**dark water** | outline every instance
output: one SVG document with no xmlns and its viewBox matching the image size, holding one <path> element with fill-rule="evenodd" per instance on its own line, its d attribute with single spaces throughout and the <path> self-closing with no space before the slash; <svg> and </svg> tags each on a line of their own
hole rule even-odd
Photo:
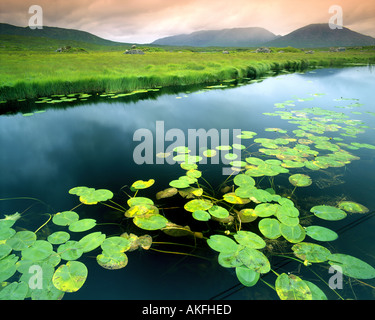
<svg viewBox="0 0 375 320">
<path fill-rule="evenodd" d="M 125 201 L 126 197 L 119 192 L 120 188 L 139 179 L 147 180 L 153 178 L 156 182 L 152 189 L 143 191 L 143 195 L 150 196 L 168 186 L 168 182 L 183 174 L 178 165 L 157 165 L 154 150 L 154 164 L 137 165 L 133 158 L 134 148 L 141 142 L 133 141 L 133 134 L 139 129 L 148 129 L 156 140 L 156 121 L 163 121 L 165 132 L 174 128 L 182 130 L 187 138 L 189 129 L 240 129 L 258 132 L 258 137 L 276 138 L 275 133 L 263 131 L 269 127 L 279 127 L 290 131 L 297 129 L 295 124 L 262 114 L 266 112 L 275 112 L 274 104 L 288 100 L 294 100 L 293 110 L 308 107 L 319 107 L 349 114 L 350 118 L 363 121 L 369 128 L 355 139 L 347 141 L 374 144 L 375 115 L 367 112 L 375 112 L 373 93 L 375 86 L 375 71 L 367 66 L 341 69 L 321 69 L 303 74 L 292 74 L 269 78 L 261 82 L 225 89 L 161 95 L 156 98 L 129 102 L 109 100 L 92 101 L 72 107 L 49 109 L 45 112 L 25 118 L 21 113 L 0 116 L 0 169 L 0 195 L 1 199 L 16 197 L 32 197 L 41 200 L 43 204 L 24 199 L 0 201 L 0 215 L 26 211 L 23 218 L 17 221 L 17 226 L 33 230 L 37 229 L 47 218 L 43 213 L 54 213 L 71 209 L 78 204 L 78 198 L 67 193 L 69 189 L 76 186 L 84 186 L 109 189 L 118 194 L 116 200 Z M 204 299 L 217 298 L 240 299 L 278 299 L 277 295 L 260 282 L 253 288 L 240 287 L 234 273 L 217 265 L 214 258 L 210 261 L 154 252 L 133 252 L 128 255 L 129 263 L 126 268 L 114 271 L 104 270 L 95 261 L 95 255 L 89 253 L 79 260 L 88 265 L 89 276 L 85 284 L 76 294 L 65 294 L 65 299 Z M 373 211 L 375 207 L 374 186 L 375 150 L 361 149 L 350 151 L 361 158 L 342 168 L 329 168 L 326 180 L 334 180 L 333 175 L 339 175 L 343 183 L 321 189 L 315 184 L 308 188 L 298 188 L 294 194 L 309 207 L 345 196 L 347 200 L 359 202 Z M 320 224 L 341 232 L 339 239 L 326 245 L 335 252 L 351 254 L 375 266 L 375 248 L 373 232 L 375 225 L 375 219 L 363 219 L 363 215 L 354 214 L 339 222 L 320 222 Z M 81 206 L 77 211 L 83 216 L 93 216 L 100 222 L 114 222 L 122 217 L 99 206 Z M 350 298 L 375 299 L 374 289 L 352 280 L 344 283 L 344 290 Z M 203 165 L 200 169 L 206 179 L 215 184 L 225 180 L 218 166 Z M 280 268 L 277 272 L 299 272 L 298 265 L 277 261 Z M 95 227 L 108 234 L 121 232 L 113 226 Z M 286 178 L 276 177 L 274 182 L 282 189 L 284 183 L 289 188 Z M 302 276 L 307 280 L 317 277 L 307 271 Z M 323 268 L 321 276 L 328 282 L 330 275 Z M 364 104 L 360 107 L 342 108 L 356 102 Z M 340 97 L 359 99 L 334 101 Z M 336 299 L 334 294 L 330 296 L 329 290 L 325 290 L 329 298 Z M 375 286 L 373 278 L 365 283 Z M 310 102 L 297 100 L 312 97 Z M 274 281 L 274 275 L 267 276 L 270 282 Z M 290 169 L 297 173 L 299 169 Z"/>
</svg>

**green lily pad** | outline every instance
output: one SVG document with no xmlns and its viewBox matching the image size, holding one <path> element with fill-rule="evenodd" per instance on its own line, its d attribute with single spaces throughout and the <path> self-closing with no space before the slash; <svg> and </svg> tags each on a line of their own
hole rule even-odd
<svg viewBox="0 0 375 320">
<path fill-rule="evenodd" d="M 197 164 L 195 163 L 181 163 L 180 165 L 182 169 L 187 170 L 193 170 L 198 168 Z"/>
<path fill-rule="evenodd" d="M 254 214 L 255 214 L 260 217 L 269 217 L 276 214 L 279 209 L 281 206 L 277 204 L 266 203 L 262 203 L 257 205 L 254 210 Z"/>
<path fill-rule="evenodd" d="M 241 198 L 234 193 L 232 192 L 233 193 L 228 193 L 223 195 L 224 200 L 229 203 L 234 204 L 245 204 L 250 202 L 250 200 L 248 199 Z"/>
<path fill-rule="evenodd" d="M 60 266 L 55 272 L 53 276 L 52 281 L 55 287 L 61 291 L 66 292 L 75 292 L 79 290 L 82 286 L 86 280 L 88 273 L 87 267 L 81 262 L 77 261 L 68 261 L 67 263 Z"/>
<path fill-rule="evenodd" d="M 333 241 L 337 239 L 338 237 L 337 233 L 327 228 L 319 226 L 309 226 L 305 228 L 305 230 L 306 234 L 310 237 L 315 240 L 322 241 Z"/>
<path fill-rule="evenodd" d="M 29 231 L 25 230 L 27 231 L 18 231 L 14 236 L 9 239 L 7 239 L 6 244 L 7 244 L 13 248 L 11 249 L 18 251 L 23 250 L 30 246 L 34 244 L 36 240 L 36 236 L 34 232 Z"/>
<path fill-rule="evenodd" d="M 38 261 L 43 260 L 50 256 L 52 254 L 53 250 L 52 244 L 44 240 L 36 240 L 31 246 L 26 248 L 21 251 L 22 257 L 25 260 Z"/>
<path fill-rule="evenodd" d="M 101 233 L 102 232 L 94 232 L 85 236 L 79 240 L 79 244 L 81 249 L 84 253 L 94 250 L 102 244 L 106 237 L 106 235 Z"/>
<path fill-rule="evenodd" d="M 52 244 L 56 245 L 65 243 L 67 241 L 70 239 L 70 234 L 64 231 L 57 231 L 48 236 L 47 240 Z"/>
<path fill-rule="evenodd" d="M 255 249 L 263 249 L 266 245 L 265 241 L 259 236 L 258 235 L 254 233 L 249 231 L 245 231 L 241 230 L 242 231 L 237 231 L 237 232 L 234 236 L 235 240 L 240 244 L 244 246 L 249 247 Z"/>
<path fill-rule="evenodd" d="M 154 205 L 154 203 L 151 199 L 144 197 L 134 197 L 127 200 L 127 203 L 129 206 L 130 207 L 138 205 L 145 205 L 143 204 L 150 205 Z"/>
<path fill-rule="evenodd" d="M 15 273 L 17 269 L 16 264 L 19 258 L 19 257 L 14 254 L 11 254 L 0 260 L 0 283 L 9 278 Z"/>
<path fill-rule="evenodd" d="M 331 255 L 331 252 L 326 248 L 317 244 L 304 242 L 300 242 L 292 246 L 292 250 L 297 257 L 303 260 L 308 260 L 309 262 L 318 263 L 327 261 L 329 256 Z"/>
<path fill-rule="evenodd" d="M 267 218 L 260 220 L 260 221 L 258 225 L 260 232 L 266 237 L 270 239 L 276 239 L 281 236 L 280 227 L 280 222 L 277 220 L 273 218 Z"/>
<path fill-rule="evenodd" d="M 187 211 L 192 212 L 199 210 L 203 210 L 204 211 L 210 209 L 213 205 L 211 201 L 203 199 L 195 199 L 188 202 L 184 205 L 184 209 Z"/>
<path fill-rule="evenodd" d="M 239 258 L 243 263 L 245 266 L 256 272 L 261 273 L 267 273 L 271 270 L 270 263 L 265 255 L 261 252 L 255 249 L 248 247 L 243 248 L 245 249 L 240 250 L 239 255 L 238 253 Z"/>
<path fill-rule="evenodd" d="M 298 243 L 303 241 L 305 237 L 306 234 L 304 229 L 303 229 L 301 225 L 293 226 L 288 226 L 284 224 L 281 223 L 279 227 L 280 227 L 280 231 L 282 236 L 287 240 L 292 243 Z"/>
<path fill-rule="evenodd" d="M 57 249 L 57 253 L 60 254 L 60 257 L 65 260 L 76 260 L 80 258 L 82 256 L 83 252 L 80 245 L 78 241 L 72 240 L 70 240 L 65 243 L 60 245 Z"/>
<path fill-rule="evenodd" d="M 174 188 L 182 189 L 187 188 L 191 185 L 190 184 L 188 181 L 180 180 L 171 180 L 173 181 L 169 182 L 169 185 Z"/>
<path fill-rule="evenodd" d="M 229 211 L 224 208 L 220 206 L 214 205 L 212 207 L 208 209 L 208 211 L 212 216 L 217 218 L 220 219 L 224 219 L 228 217 L 229 215 Z"/>
<path fill-rule="evenodd" d="M 207 240 L 207 244 L 214 250 L 223 253 L 232 253 L 237 251 L 239 247 L 239 246 L 235 241 L 230 238 L 226 236 L 220 235 L 213 235 Z"/>
<path fill-rule="evenodd" d="M 157 230 L 162 228 L 166 226 L 168 222 L 168 220 L 163 216 L 159 214 L 151 214 L 153 215 L 148 215 L 136 216 L 133 220 L 134 224 L 140 228 L 146 230 Z"/>
<path fill-rule="evenodd" d="M 236 267 L 235 272 L 236 270 L 236 275 L 241 284 L 242 284 L 247 287 L 251 287 L 255 285 L 259 279 L 260 275 L 261 274 L 245 266 L 238 266 L 240 267 Z"/>
<path fill-rule="evenodd" d="M 277 293 L 281 300 L 312 300 L 312 295 L 311 291 L 309 287 L 302 279 L 297 276 L 292 274 L 288 275 L 282 272 L 277 278 L 275 284 L 275 288 Z"/>
<path fill-rule="evenodd" d="M 347 212 L 354 213 L 365 213 L 369 212 L 369 209 L 366 207 L 358 203 L 350 201 L 343 201 L 338 204 L 338 208 L 339 208 Z"/>
<path fill-rule="evenodd" d="M 306 187 L 311 185 L 312 184 L 312 180 L 311 179 L 308 175 L 300 174 L 295 174 L 289 177 L 289 181 L 293 186 L 302 187 Z"/>
<path fill-rule="evenodd" d="M 203 155 L 206 157 L 212 157 L 216 156 L 217 152 L 217 151 L 212 149 L 208 149 L 208 150 L 203 151 Z"/>
<path fill-rule="evenodd" d="M 347 215 L 344 211 L 338 208 L 330 206 L 324 205 L 317 205 L 319 206 L 315 206 L 309 211 L 311 212 L 316 216 L 322 219 L 331 221 L 335 221 L 344 219 Z"/>
<path fill-rule="evenodd" d="M 7 285 L 3 288 L 0 291 L 0 300 L 23 300 L 26 298 L 29 288 L 28 284 L 22 281 L 20 282 L 13 282 Z"/>
<path fill-rule="evenodd" d="M 156 194 L 156 199 L 159 200 L 164 198 L 168 198 L 173 196 L 178 193 L 178 189 L 173 187 L 172 187 L 161 191 Z"/>
<path fill-rule="evenodd" d="M 236 175 L 233 181 L 234 183 L 235 184 L 240 187 L 243 186 L 250 187 L 254 187 L 255 185 L 255 181 L 251 176 L 244 174 L 239 174 L 237 175 Z"/>
<path fill-rule="evenodd" d="M 96 226 L 96 221 L 97 220 L 88 218 L 86 219 L 82 219 L 74 222 L 69 225 L 69 230 L 73 232 L 81 232 L 89 230 L 94 227 Z"/>
<path fill-rule="evenodd" d="M 150 179 L 147 181 L 139 180 L 134 182 L 131 186 L 133 188 L 138 190 L 139 189 L 145 189 L 151 187 L 155 182 L 155 180 L 154 179 Z"/>
<path fill-rule="evenodd" d="M 7 244 L 3 244 L 5 243 L 1 244 L 0 245 L 0 260 L 7 256 L 11 253 L 12 249 L 12 247 Z"/>
<path fill-rule="evenodd" d="M 135 205 L 131 207 L 125 212 L 125 216 L 129 218 L 132 218 L 138 216 L 146 215 L 157 214 L 159 213 L 159 209 L 156 206 L 148 204 L 138 204 L 140 205 Z"/>
<path fill-rule="evenodd" d="M 375 278 L 375 269 L 371 266 L 365 262 L 355 257 L 349 255 L 343 254 L 331 254 L 328 258 L 328 263 L 335 269 L 350 277 L 358 279 L 370 279 Z"/>
<path fill-rule="evenodd" d="M 197 210 L 192 213 L 193 218 L 200 221 L 206 221 L 210 220 L 211 216 L 207 211 L 201 210 Z"/>
<path fill-rule="evenodd" d="M 198 170 L 194 169 L 190 169 L 192 170 L 188 170 L 186 173 L 187 176 L 191 178 L 195 178 L 196 179 L 201 177 L 202 176 L 202 172 Z"/>
<path fill-rule="evenodd" d="M 97 204 L 97 203 L 102 201 L 106 201 L 112 198 L 114 194 L 110 191 L 105 189 L 101 189 L 95 190 L 94 188 L 90 188 L 82 186 L 83 187 L 76 187 L 69 190 L 69 193 L 72 194 L 76 195 L 80 197 L 79 200 L 83 203 L 88 205 L 92 205 Z"/>
<path fill-rule="evenodd" d="M 115 270 L 123 268 L 128 264 L 128 258 L 126 254 L 121 252 L 113 252 L 107 253 L 109 252 L 103 252 L 102 254 L 98 255 L 96 259 L 99 265 L 104 268 L 107 269 L 111 270 Z"/>
<path fill-rule="evenodd" d="M 124 252 L 130 249 L 131 245 L 131 241 L 130 240 L 123 237 L 118 236 L 115 236 L 107 238 L 102 242 L 101 247 L 104 253 L 105 252 L 111 253 L 114 252 Z"/>
<path fill-rule="evenodd" d="M 66 211 L 55 214 L 54 217 L 53 215 L 52 222 L 55 224 L 61 226 L 65 226 L 70 225 L 70 224 L 79 220 L 79 216 L 76 212 L 70 211 Z"/>
<path fill-rule="evenodd" d="M 309 281 L 305 280 L 304 281 L 308 286 L 312 295 L 312 300 L 328 300 L 328 299 L 324 292 L 317 286 L 313 283 Z"/>
</svg>

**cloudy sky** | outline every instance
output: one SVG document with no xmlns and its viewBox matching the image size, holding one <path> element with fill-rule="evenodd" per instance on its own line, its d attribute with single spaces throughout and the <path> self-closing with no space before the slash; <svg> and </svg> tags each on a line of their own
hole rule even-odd
<svg viewBox="0 0 375 320">
<path fill-rule="evenodd" d="M 0 22 L 13 24 L 19 26 L 27 26 L 31 16 L 28 12 L 31 5 L 39 5 L 43 10 L 43 25 L 77 29 L 89 32 L 104 38 L 122 42 L 149 43 L 161 37 L 207 29 L 218 29 L 238 27 L 263 27 L 276 34 L 284 35 L 296 29 L 311 23 L 327 23 L 334 14 L 329 12 L 330 5 L 340 5 L 343 12 L 343 25 L 355 31 L 375 37 L 375 0 L 244 0 L 0 0 Z"/>
</svg>

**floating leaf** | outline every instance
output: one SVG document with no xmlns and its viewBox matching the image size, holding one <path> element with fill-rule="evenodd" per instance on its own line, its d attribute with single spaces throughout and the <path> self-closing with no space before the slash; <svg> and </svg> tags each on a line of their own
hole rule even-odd
<svg viewBox="0 0 375 320">
<path fill-rule="evenodd" d="M 240 251 L 238 255 L 240 259 L 246 267 L 250 268 L 250 269 L 259 273 L 266 273 L 270 271 L 271 269 L 270 264 L 266 256 L 261 252 L 255 249 L 248 247 L 246 247 Z"/>
<path fill-rule="evenodd" d="M 106 237 L 106 235 L 101 233 L 102 232 L 94 232 L 85 236 L 79 240 L 79 244 L 81 249 L 84 253 L 94 250 L 102 244 Z"/>
<path fill-rule="evenodd" d="M 202 196 L 203 193 L 203 189 L 201 188 L 196 188 L 190 187 L 178 191 L 180 195 L 184 198 L 189 199 L 198 197 Z"/>
<path fill-rule="evenodd" d="M 29 231 L 25 230 L 27 231 L 21 231 L 17 232 L 14 236 L 9 239 L 7 239 L 6 244 L 7 244 L 13 248 L 11 249 L 18 251 L 23 250 L 35 243 L 36 239 L 36 236 L 34 232 Z"/>
<path fill-rule="evenodd" d="M 43 260 L 50 256 L 52 254 L 53 250 L 52 244 L 44 240 L 36 240 L 31 246 L 26 248 L 22 250 L 22 258 L 25 260 L 38 261 Z"/>
<path fill-rule="evenodd" d="M 161 191 L 156 194 L 156 199 L 159 200 L 163 198 L 168 198 L 173 196 L 178 193 L 178 190 L 179 189 L 171 187 L 173 188 L 168 188 L 162 191 Z"/>
<path fill-rule="evenodd" d="M 327 228 L 319 226 L 309 226 L 305 228 L 305 230 L 307 235 L 315 240 L 322 241 L 333 241 L 337 239 L 338 237 L 337 233 Z"/>
<path fill-rule="evenodd" d="M 349 255 L 343 254 L 331 254 L 328 258 L 328 263 L 335 269 L 350 277 L 358 279 L 370 279 L 375 278 L 375 269 L 371 266 L 365 262 L 355 257 Z"/>
<path fill-rule="evenodd" d="M 131 241 L 123 237 L 118 236 L 115 236 L 107 238 L 102 242 L 101 247 L 104 252 L 110 252 L 108 253 L 117 252 L 124 252 L 130 249 L 131 245 Z"/>
<path fill-rule="evenodd" d="M 220 219 L 224 219 L 228 217 L 229 215 L 229 211 L 224 208 L 220 206 L 214 205 L 212 207 L 208 209 L 208 211 L 212 216 L 217 218 Z"/>
<path fill-rule="evenodd" d="M 297 243 L 303 241 L 305 237 L 305 231 L 302 227 L 301 225 L 293 226 L 288 226 L 286 225 L 281 223 L 279 227 L 280 227 L 280 231 L 282 236 L 287 240 L 292 243 Z"/>
<path fill-rule="evenodd" d="M 213 250 L 224 253 L 232 253 L 237 251 L 239 247 L 239 246 L 235 241 L 230 238 L 226 236 L 220 235 L 212 235 L 207 241 L 207 243 Z"/>
<path fill-rule="evenodd" d="M 80 196 L 79 200 L 83 203 L 87 205 L 93 205 L 98 203 L 98 202 L 110 200 L 113 196 L 113 194 L 111 191 L 104 189 L 97 189 L 99 190 L 95 190 L 88 193 Z"/>
<path fill-rule="evenodd" d="M 289 177 L 289 181 L 293 186 L 302 187 L 310 186 L 312 184 L 312 180 L 311 179 L 308 175 L 300 174 L 295 174 Z"/>
<path fill-rule="evenodd" d="M 154 179 L 150 179 L 147 181 L 139 180 L 134 182 L 131 186 L 132 188 L 137 189 L 145 189 L 151 187 L 155 182 L 155 180 Z"/>
<path fill-rule="evenodd" d="M 255 181 L 251 176 L 244 174 L 239 174 L 237 175 L 236 175 L 233 181 L 236 185 L 241 187 L 242 186 L 252 187 L 255 186 Z"/>
<path fill-rule="evenodd" d="M 216 156 L 217 152 L 216 150 L 209 149 L 204 151 L 203 150 L 203 155 L 206 157 L 212 157 Z"/>
<path fill-rule="evenodd" d="M 129 218 L 132 218 L 138 216 L 146 215 L 157 214 L 159 213 L 159 209 L 153 205 L 145 204 L 138 204 L 140 205 L 135 205 L 131 207 L 125 212 L 125 216 Z"/>
<path fill-rule="evenodd" d="M 15 273 L 17 269 L 16 266 L 16 262 L 17 262 L 19 258 L 15 254 L 11 254 L 0 260 L 0 283 L 9 278 Z"/>
<path fill-rule="evenodd" d="M 355 213 L 366 213 L 370 210 L 368 208 L 358 203 L 349 201 L 343 201 L 338 204 L 338 208 L 339 208 L 346 211 L 346 212 Z"/>
<path fill-rule="evenodd" d="M 325 220 L 334 221 L 341 220 L 345 218 L 347 214 L 342 210 L 338 208 L 330 206 L 324 205 L 317 205 L 319 206 L 315 206 L 309 211 L 311 212 L 316 216 L 320 218 Z"/>
<path fill-rule="evenodd" d="M 307 260 L 310 262 L 316 263 L 323 262 L 327 261 L 329 256 L 331 255 L 331 252 L 326 248 L 317 244 L 304 242 L 301 242 L 296 244 L 292 246 L 292 250 L 297 257 L 303 260 Z"/>
<path fill-rule="evenodd" d="M 113 252 L 107 253 L 109 252 L 103 252 L 102 254 L 98 255 L 96 259 L 98 264 L 102 267 L 106 269 L 113 270 L 115 270 L 123 268 L 128 264 L 128 258 L 126 254 L 121 252 Z"/>
<path fill-rule="evenodd" d="M 189 182 L 185 180 L 186 181 L 182 180 L 172 180 L 169 184 L 171 187 L 180 189 L 187 188 L 191 185 L 190 184 Z"/>
<path fill-rule="evenodd" d="M 165 217 L 159 214 L 154 214 L 150 215 L 136 216 L 133 220 L 134 224 L 141 228 L 145 230 L 157 230 L 162 228 L 165 227 L 168 221 Z"/>
<path fill-rule="evenodd" d="M 186 173 L 187 176 L 192 178 L 196 178 L 196 179 L 201 177 L 202 176 L 202 172 L 198 170 L 192 169 L 193 170 L 188 170 Z"/>
<path fill-rule="evenodd" d="M 312 300 L 328 300 L 327 296 L 324 293 L 320 288 L 313 283 L 309 281 L 305 280 L 304 281 L 307 285 L 309 288 L 312 295 Z"/>
<path fill-rule="evenodd" d="M 162 231 L 166 234 L 170 236 L 177 237 L 182 237 L 192 235 L 193 233 L 190 228 L 189 226 L 181 226 L 174 223 L 168 222 L 164 228 L 162 228 Z"/>
<path fill-rule="evenodd" d="M 204 211 L 210 209 L 213 205 L 211 201 L 203 199 L 195 199 L 188 202 L 184 205 L 184 209 L 187 211 L 192 212 L 199 210 L 203 210 Z"/>
<path fill-rule="evenodd" d="M 57 231 L 48 236 L 47 240 L 52 244 L 56 245 L 64 243 L 70 239 L 70 234 L 64 231 Z"/>
<path fill-rule="evenodd" d="M 270 239 L 276 239 L 281 236 L 280 227 L 280 223 L 278 220 L 271 218 L 265 218 L 260 221 L 258 225 L 260 232 L 266 237 Z"/>
<path fill-rule="evenodd" d="M 139 245 L 145 250 L 149 250 L 152 244 L 152 238 L 151 236 L 146 234 L 138 238 L 139 240 Z"/>
<path fill-rule="evenodd" d="M 154 203 L 151 199 L 144 197 L 134 197 L 127 200 L 127 203 L 129 206 L 130 207 L 138 205 L 153 205 Z"/>
<path fill-rule="evenodd" d="M 94 227 L 96 226 L 96 221 L 97 220 L 88 218 L 86 219 L 82 219 L 74 222 L 69 225 L 69 230 L 73 232 L 81 232 L 89 230 Z"/>
<path fill-rule="evenodd" d="M 260 217 L 268 217 L 276 214 L 279 209 L 281 206 L 277 204 L 263 203 L 257 205 L 254 210 L 254 214 L 255 214 Z"/>
<path fill-rule="evenodd" d="M 248 223 L 253 221 L 256 220 L 258 216 L 254 213 L 254 209 L 246 208 L 241 210 L 238 213 L 239 219 L 240 219 L 242 223 Z"/>
<path fill-rule="evenodd" d="M 192 213 L 193 218 L 200 221 L 206 221 L 210 220 L 211 216 L 207 211 L 199 210 L 197 210 Z"/>
<path fill-rule="evenodd" d="M 256 272 L 255 271 L 244 266 L 238 266 L 240 267 L 236 267 L 236 275 L 239 281 L 245 286 L 250 287 L 255 285 L 259 279 L 260 275 L 260 273 Z"/>
<path fill-rule="evenodd" d="M 55 287 L 60 290 L 64 292 L 75 292 L 79 290 L 82 286 L 86 280 L 88 273 L 87 267 L 83 263 L 76 261 L 70 261 L 65 264 L 61 265 L 55 272 L 53 276 L 52 281 Z"/>
<path fill-rule="evenodd" d="M 57 249 L 57 253 L 60 254 L 60 257 L 65 260 L 76 260 L 82 256 L 83 252 L 79 243 L 80 242 L 78 242 L 74 240 L 70 240 L 65 243 L 60 245 Z"/>
<path fill-rule="evenodd" d="M 3 244 L 5 243 L 1 244 L 0 245 L 0 260 L 7 256 L 11 253 L 12 249 L 12 247 L 7 244 Z"/>
<path fill-rule="evenodd" d="M 79 216 L 76 212 L 70 211 L 63 211 L 65 212 L 61 212 L 54 215 L 52 219 L 53 223 L 60 226 L 65 226 L 70 225 L 70 224 L 79 220 Z"/>
<path fill-rule="evenodd" d="M 233 204 L 245 204 L 251 202 L 249 201 L 251 200 L 238 197 L 235 193 L 226 193 L 228 194 L 224 194 L 223 197 L 226 202 Z"/>
<path fill-rule="evenodd" d="M 292 274 L 288 275 L 283 273 L 278 276 L 276 280 L 275 287 L 277 293 L 281 300 L 312 300 L 312 294 L 308 285 L 300 278 Z"/>
<path fill-rule="evenodd" d="M 242 231 L 237 231 L 237 232 L 234 236 L 235 240 L 240 244 L 244 246 L 256 249 L 261 249 L 265 247 L 266 245 L 265 241 L 259 236 L 258 235 L 254 233 L 249 231 L 245 231 L 241 230 Z"/>
<path fill-rule="evenodd" d="M 22 281 L 23 282 L 13 282 L 9 284 L 4 288 L 3 287 L 0 291 L 0 300 L 23 300 L 26 298 L 29 288 L 28 284 Z"/>
</svg>

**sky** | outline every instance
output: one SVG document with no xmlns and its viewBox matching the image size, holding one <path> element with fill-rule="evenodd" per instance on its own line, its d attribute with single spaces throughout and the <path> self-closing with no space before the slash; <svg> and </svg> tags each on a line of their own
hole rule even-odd
<svg viewBox="0 0 375 320">
<path fill-rule="evenodd" d="M 342 7 L 343 19 L 343 26 L 349 28 L 354 31 L 375 37 L 375 0 L 206 0 L 0 0 L 0 22 L 21 26 L 28 26 L 30 18 L 34 15 L 29 13 L 29 6 L 38 4 L 43 10 L 43 25 L 57 27 L 76 29 L 89 32 L 106 39 L 122 42 L 135 43 L 149 43 L 159 38 L 184 33 L 189 33 L 201 30 L 215 30 L 227 28 L 248 27 L 262 27 L 278 35 L 285 35 L 299 28 L 312 23 L 329 23 L 337 11 L 329 13 L 329 9 L 333 4 Z"/>
</svg>

